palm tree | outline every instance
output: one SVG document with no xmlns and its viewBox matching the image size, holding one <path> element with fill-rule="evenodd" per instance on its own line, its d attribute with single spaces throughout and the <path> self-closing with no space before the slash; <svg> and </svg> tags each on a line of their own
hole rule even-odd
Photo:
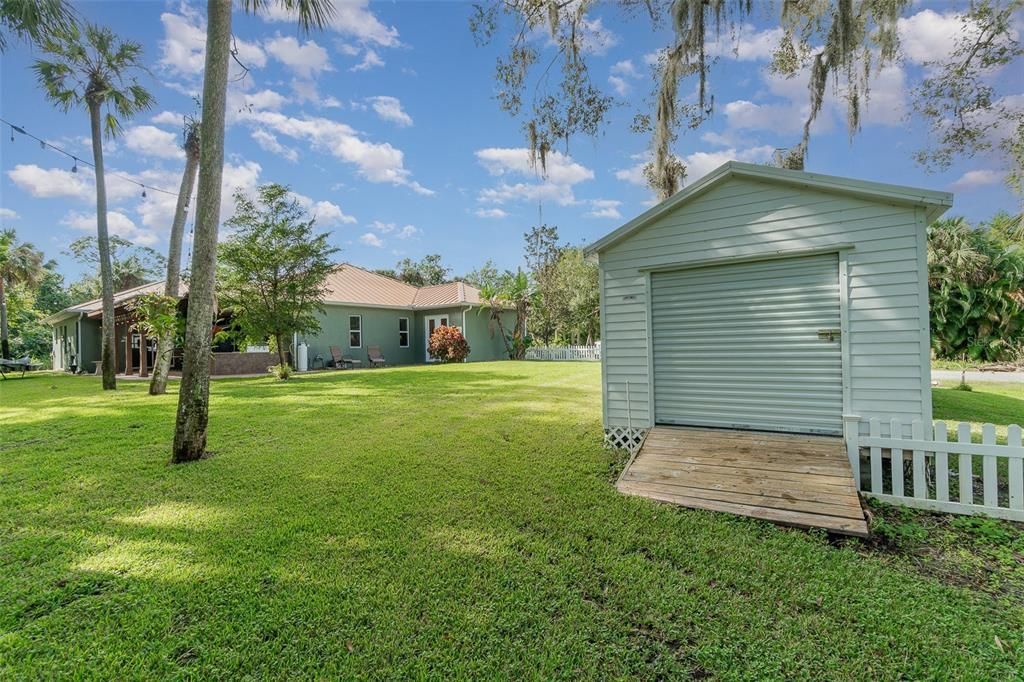
<svg viewBox="0 0 1024 682">
<path fill-rule="evenodd" d="M 7 43 L 5 32 L 9 32 L 20 38 L 26 38 L 34 42 L 40 42 L 50 37 L 57 36 L 69 30 L 74 24 L 75 13 L 70 4 L 62 0 L 0 0 L 0 38 L 0 54 L 5 50 Z"/>
<path fill-rule="evenodd" d="M 42 40 L 41 50 L 52 59 L 40 59 L 32 66 L 49 99 L 66 112 L 75 107 L 84 107 L 89 112 L 96 181 L 97 234 L 103 299 L 101 356 L 103 373 L 103 389 L 115 390 L 113 281 L 107 222 L 107 209 L 102 142 L 103 129 L 111 137 L 116 136 L 121 129 L 119 118 L 126 119 L 150 107 L 153 102 L 151 95 L 135 79 L 132 72 L 144 69 L 141 62 L 142 47 L 138 42 L 121 40 L 107 28 L 86 23 L 84 33 L 74 26 L 59 37 Z"/>
<path fill-rule="evenodd" d="M 200 158 L 200 134 L 199 121 L 189 118 L 185 123 L 183 148 L 186 154 L 186 163 L 178 195 L 175 213 L 169 238 L 167 269 L 164 295 L 177 300 L 179 294 L 181 253 L 184 228 L 189 201 L 194 186 Z M 174 341 L 173 332 L 165 332 L 158 340 L 156 361 L 149 389 L 150 395 L 160 395 L 165 393 Z"/>
<path fill-rule="evenodd" d="M 25 242 L 18 244 L 15 231 L 8 229 L 0 232 L 0 357 L 6 359 L 10 357 L 8 321 L 7 316 L 7 287 L 21 284 L 31 287 L 37 286 L 46 273 L 42 252 L 36 249 L 31 243 Z"/>
<path fill-rule="evenodd" d="M 489 284 L 481 288 L 480 296 L 484 303 L 482 309 L 488 310 L 490 323 L 496 327 L 501 336 L 510 359 L 519 360 L 524 358 L 527 345 L 526 332 L 526 319 L 533 293 L 529 281 L 529 276 L 520 269 L 516 273 L 506 272 L 497 285 Z M 502 316 L 508 310 L 515 312 L 515 319 L 511 332 L 507 331 Z"/>
<path fill-rule="evenodd" d="M 231 43 L 232 0 L 208 0 L 205 67 L 202 99 L 200 161 L 188 307 L 185 336 L 183 365 L 171 461 L 178 463 L 197 460 L 205 455 L 209 405 L 209 357 L 211 346 L 211 327 L 214 316 L 214 290 L 224 151 L 225 106 Z M 276 4 L 295 13 L 301 29 L 305 31 L 325 25 L 334 12 L 331 0 L 276 0 Z M 246 11 L 257 11 L 270 5 L 273 0 L 243 0 Z"/>
</svg>

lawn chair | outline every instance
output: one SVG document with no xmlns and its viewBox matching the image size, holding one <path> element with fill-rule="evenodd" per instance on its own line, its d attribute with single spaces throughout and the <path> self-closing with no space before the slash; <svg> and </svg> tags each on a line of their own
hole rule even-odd
<svg viewBox="0 0 1024 682">
<path fill-rule="evenodd" d="M 354 368 L 361 365 L 361 361 L 356 359 L 343 356 L 340 348 L 336 346 L 331 346 L 330 349 L 334 368 L 339 369 L 347 369 Z"/>
<path fill-rule="evenodd" d="M 386 367 L 386 359 L 381 355 L 380 346 L 369 346 L 367 350 L 368 352 L 368 358 L 372 367 Z"/>
<path fill-rule="evenodd" d="M 33 371 L 41 368 L 40 364 L 32 363 L 28 355 L 23 358 L 15 360 L 0 359 L 0 377 L 6 380 L 8 371 L 12 372 L 19 371 L 20 377 L 24 377 L 25 371 Z"/>
</svg>

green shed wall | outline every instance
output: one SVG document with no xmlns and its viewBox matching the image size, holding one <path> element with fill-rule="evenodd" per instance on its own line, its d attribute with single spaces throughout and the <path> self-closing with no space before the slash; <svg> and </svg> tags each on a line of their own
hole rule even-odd
<svg viewBox="0 0 1024 682">
<path fill-rule="evenodd" d="M 728 258 L 754 258 L 809 249 L 847 248 L 841 263 L 841 294 L 848 311 L 848 355 L 844 362 L 844 384 L 850 413 L 859 417 L 862 432 L 871 418 L 930 421 L 931 417 L 927 276 L 924 209 L 787 184 L 732 178 L 685 203 L 599 253 L 600 268 L 604 418 L 606 427 L 648 427 L 654 423 L 649 328 L 648 274 L 651 269 Z"/>
</svg>

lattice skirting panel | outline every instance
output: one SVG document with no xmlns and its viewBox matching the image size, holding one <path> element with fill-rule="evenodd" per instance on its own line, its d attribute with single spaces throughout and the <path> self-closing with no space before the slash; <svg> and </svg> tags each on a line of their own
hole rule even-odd
<svg viewBox="0 0 1024 682">
<path fill-rule="evenodd" d="M 625 449 L 634 455 L 639 449 L 647 433 L 648 429 L 644 428 L 628 427 L 613 427 L 605 429 L 605 447 L 611 449 Z"/>
</svg>

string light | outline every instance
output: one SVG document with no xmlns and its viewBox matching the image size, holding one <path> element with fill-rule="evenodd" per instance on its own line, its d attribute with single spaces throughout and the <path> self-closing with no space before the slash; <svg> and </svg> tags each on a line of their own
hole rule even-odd
<svg viewBox="0 0 1024 682">
<path fill-rule="evenodd" d="M 33 139 L 39 142 L 42 149 L 51 149 L 68 157 L 73 160 L 72 173 L 78 173 L 78 165 L 79 159 L 72 153 L 27 131 L 22 127 L 16 125 L 5 119 L 0 118 L 0 123 L 10 126 L 10 139 L 12 143 L 15 138 L 15 132 Z M 142 188 L 142 198 L 147 197 L 147 190 L 158 192 L 171 196 L 178 196 L 177 192 L 175 192 L 145 184 L 123 174 L 106 172 L 105 175 L 109 177 L 115 177 L 136 185 Z M 81 160 L 84 165 L 95 168 L 94 164 L 87 161 Z"/>
</svg>

